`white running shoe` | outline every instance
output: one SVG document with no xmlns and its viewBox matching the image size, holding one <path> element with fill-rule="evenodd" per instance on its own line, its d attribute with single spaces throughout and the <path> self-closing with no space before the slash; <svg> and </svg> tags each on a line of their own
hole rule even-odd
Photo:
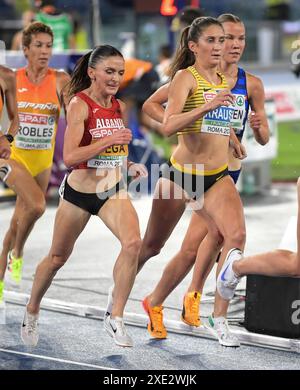
<svg viewBox="0 0 300 390">
<path fill-rule="evenodd" d="M 123 318 L 119 317 L 112 318 L 109 314 L 104 320 L 104 327 L 105 329 L 114 340 L 117 345 L 125 347 L 132 347 L 133 343 L 132 339 L 127 333 L 123 320 Z"/>
<path fill-rule="evenodd" d="M 113 294 L 114 285 L 112 285 L 109 289 L 108 293 L 108 297 L 106 309 L 104 315 L 103 320 L 104 322 L 106 318 L 111 315 L 113 306 L 113 297 L 112 292 Z"/>
<path fill-rule="evenodd" d="M 27 306 L 26 308 L 23 321 L 21 325 L 21 338 L 23 342 L 26 346 L 34 347 L 37 345 L 39 337 L 38 328 L 38 313 L 37 315 L 33 315 L 27 312 Z"/>
<path fill-rule="evenodd" d="M 212 335 L 217 338 L 220 344 L 224 346 L 231 347 L 239 347 L 240 345 L 238 338 L 231 333 L 226 318 L 222 317 L 212 318 L 214 317 L 210 316 L 208 318 L 208 322 L 204 323 L 205 328 L 209 330 Z"/>
<path fill-rule="evenodd" d="M 217 279 L 217 288 L 218 292 L 223 299 L 228 300 L 232 299 L 234 295 L 237 286 L 241 278 L 241 277 L 236 276 L 232 268 L 234 262 L 240 260 L 243 256 L 242 251 L 236 248 L 232 248 L 228 253 L 225 260 Z"/>
</svg>

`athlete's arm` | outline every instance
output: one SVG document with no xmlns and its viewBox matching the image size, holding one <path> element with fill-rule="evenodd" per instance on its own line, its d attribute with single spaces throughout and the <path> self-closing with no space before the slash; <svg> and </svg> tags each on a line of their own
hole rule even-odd
<svg viewBox="0 0 300 390">
<path fill-rule="evenodd" d="M 265 110 L 265 97 L 264 88 L 261 80 L 255 76 L 247 73 L 247 81 L 249 101 L 252 112 L 251 111 L 249 122 L 250 120 L 250 127 L 252 128 L 256 140 L 259 144 L 264 145 L 269 141 L 269 129 L 267 117 Z"/>
<path fill-rule="evenodd" d="M 65 112 L 68 105 L 69 101 L 68 89 L 67 86 L 70 80 L 70 76 L 65 72 L 56 70 L 56 89 L 61 103 L 64 108 Z"/>
<path fill-rule="evenodd" d="M 7 113 L 10 121 L 10 125 L 8 129 L 7 133 L 15 136 L 18 130 L 19 122 L 17 105 L 16 96 L 16 84 L 15 73 L 11 70 L 5 67 L 0 67 L 0 76 L 3 81 L 4 88 L 3 93 L 4 91 L 4 96 Z"/>
<path fill-rule="evenodd" d="M 222 105 L 228 106 L 233 103 L 233 96 L 229 90 L 223 90 L 216 95 L 216 97 L 209 102 L 190 111 L 182 113 L 187 97 L 195 91 L 197 87 L 196 81 L 192 74 L 187 70 L 179 70 L 176 74 L 169 87 L 168 104 L 165 112 L 162 129 L 165 135 L 170 136 L 183 129 L 202 117 L 209 112 Z"/>
<path fill-rule="evenodd" d="M 106 148 L 115 144 L 129 144 L 132 138 L 131 130 L 127 129 L 124 129 L 93 143 L 89 145 L 80 147 L 80 143 L 84 132 L 84 123 L 88 116 L 88 105 L 78 97 L 74 97 L 69 103 L 67 111 L 67 126 L 65 134 L 64 143 L 63 156 L 64 162 L 67 167 L 71 167 L 80 163 L 88 160 L 106 149 Z"/>
<path fill-rule="evenodd" d="M 162 86 L 147 99 L 144 103 L 142 109 L 150 118 L 158 122 L 162 123 L 163 121 L 165 111 L 162 105 L 167 102 L 168 98 L 169 83 Z"/>
</svg>

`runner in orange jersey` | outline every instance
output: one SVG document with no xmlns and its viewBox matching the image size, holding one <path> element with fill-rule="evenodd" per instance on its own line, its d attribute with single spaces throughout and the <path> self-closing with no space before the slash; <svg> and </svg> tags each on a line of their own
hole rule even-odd
<svg viewBox="0 0 300 390">
<path fill-rule="evenodd" d="M 12 144 L 12 153 L 8 161 L 11 168 L 10 181 L 9 185 L 17 194 L 16 206 L 9 229 L 6 233 L 0 258 L 0 280 L 3 280 L 7 266 L 10 281 L 14 284 L 20 284 L 22 272 L 23 256 L 23 249 L 26 241 L 36 221 L 43 213 L 45 209 L 45 195 L 49 181 L 54 150 L 57 125 L 61 107 L 67 100 L 63 90 L 69 80 L 69 76 L 64 72 L 49 68 L 48 64 L 52 54 L 53 34 L 52 30 L 42 23 L 34 22 L 23 31 L 22 41 L 24 54 L 27 60 L 27 66 L 16 71 L 17 95 L 19 122 L 19 129 Z"/>
</svg>

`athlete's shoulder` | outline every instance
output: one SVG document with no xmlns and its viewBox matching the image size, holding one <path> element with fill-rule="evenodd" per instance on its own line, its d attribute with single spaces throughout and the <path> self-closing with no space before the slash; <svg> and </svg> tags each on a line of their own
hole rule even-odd
<svg viewBox="0 0 300 390">
<path fill-rule="evenodd" d="M 73 114 L 76 114 L 77 119 L 79 115 L 80 118 L 87 118 L 88 114 L 88 106 L 86 102 L 81 98 L 77 95 L 76 95 L 72 97 L 69 103 L 67 108 L 67 112 L 70 117 L 72 117 Z"/>
<path fill-rule="evenodd" d="M 259 87 L 263 87 L 263 83 L 261 79 L 259 77 L 252 74 L 248 72 L 246 72 L 247 84 L 247 85 L 251 87 L 252 85 L 254 88 Z"/>
<path fill-rule="evenodd" d="M 6 80 L 10 81 L 15 79 L 15 72 L 9 68 L 5 66 L 1 65 L 0 66 L 0 76 L 5 82 Z"/>
<path fill-rule="evenodd" d="M 15 78 L 16 80 L 15 72 L 6 66 L 0 65 L 0 79 L 1 86 L 3 90 L 10 90 L 11 88 L 15 88 Z"/>
<path fill-rule="evenodd" d="M 54 69 L 55 74 L 58 81 L 65 83 L 69 81 L 70 81 L 70 77 L 68 73 L 63 70 L 60 70 Z"/>
</svg>

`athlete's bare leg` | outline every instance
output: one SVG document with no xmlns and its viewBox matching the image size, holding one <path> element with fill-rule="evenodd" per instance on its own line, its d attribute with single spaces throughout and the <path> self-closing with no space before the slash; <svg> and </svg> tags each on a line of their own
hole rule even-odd
<svg viewBox="0 0 300 390">
<path fill-rule="evenodd" d="M 174 229 L 185 209 L 186 200 L 182 190 L 181 189 L 181 194 L 178 194 L 179 188 L 170 181 L 166 179 L 160 179 L 158 182 L 154 193 L 152 207 L 147 227 L 143 240 L 141 250 L 139 255 L 138 272 L 139 272 L 148 259 L 158 254 Z M 174 199 L 174 191 L 177 191 L 178 197 L 180 199 Z M 167 192 L 171 195 L 166 198 Z"/>
<path fill-rule="evenodd" d="M 242 204 L 240 197 L 232 180 L 229 176 L 226 176 L 211 187 L 205 194 L 204 209 L 216 225 L 216 227 L 224 239 L 223 244 L 223 248 L 218 265 L 217 272 L 217 276 L 220 271 L 229 250 L 233 248 L 238 248 L 243 251 L 244 250 L 246 234 L 244 216 Z M 215 317 L 226 316 L 229 302 L 222 299 L 216 290 L 215 298 L 214 315 Z M 199 256 L 202 254 L 198 251 Z M 202 261 L 197 259 L 196 261 Z"/>
<path fill-rule="evenodd" d="M 64 200 L 61 200 L 56 214 L 51 248 L 49 254 L 37 265 L 30 298 L 27 307 L 28 312 L 32 314 L 36 314 L 39 312 L 41 300 L 45 294 L 58 270 L 63 266 L 71 254 L 75 243 L 78 237 L 86 225 L 90 217 L 89 213 L 70 203 Z"/>
<path fill-rule="evenodd" d="M 22 256 L 24 245 L 29 234 L 33 227 L 35 222 L 43 213 L 45 209 L 45 198 L 44 193 L 47 188 L 45 184 L 47 178 L 49 182 L 50 169 L 44 172 L 41 179 L 38 178 L 39 182 L 37 182 L 21 164 L 13 160 L 8 160 L 8 162 L 11 167 L 11 171 L 6 181 L 6 183 L 17 195 L 16 207 L 11 221 L 9 229 L 6 234 L 3 242 L 3 246 L 0 258 L 0 279 L 3 279 L 7 263 L 7 255 L 9 250 L 13 249 L 15 257 Z"/>
<path fill-rule="evenodd" d="M 123 317 L 124 308 L 128 299 L 130 293 L 136 276 L 138 260 L 138 256 L 141 246 L 140 232 L 138 218 L 137 214 L 131 202 L 128 194 L 124 191 L 120 191 L 117 195 L 121 196 L 116 196 L 108 200 L 100 210 L 98 215 L 112 232 L 119 240 L 121 244 L 121 250 L 115 263 L 113 272 L 114 284 L 114 296 L 112 312 L 112 317 Z"/>
</svg>

